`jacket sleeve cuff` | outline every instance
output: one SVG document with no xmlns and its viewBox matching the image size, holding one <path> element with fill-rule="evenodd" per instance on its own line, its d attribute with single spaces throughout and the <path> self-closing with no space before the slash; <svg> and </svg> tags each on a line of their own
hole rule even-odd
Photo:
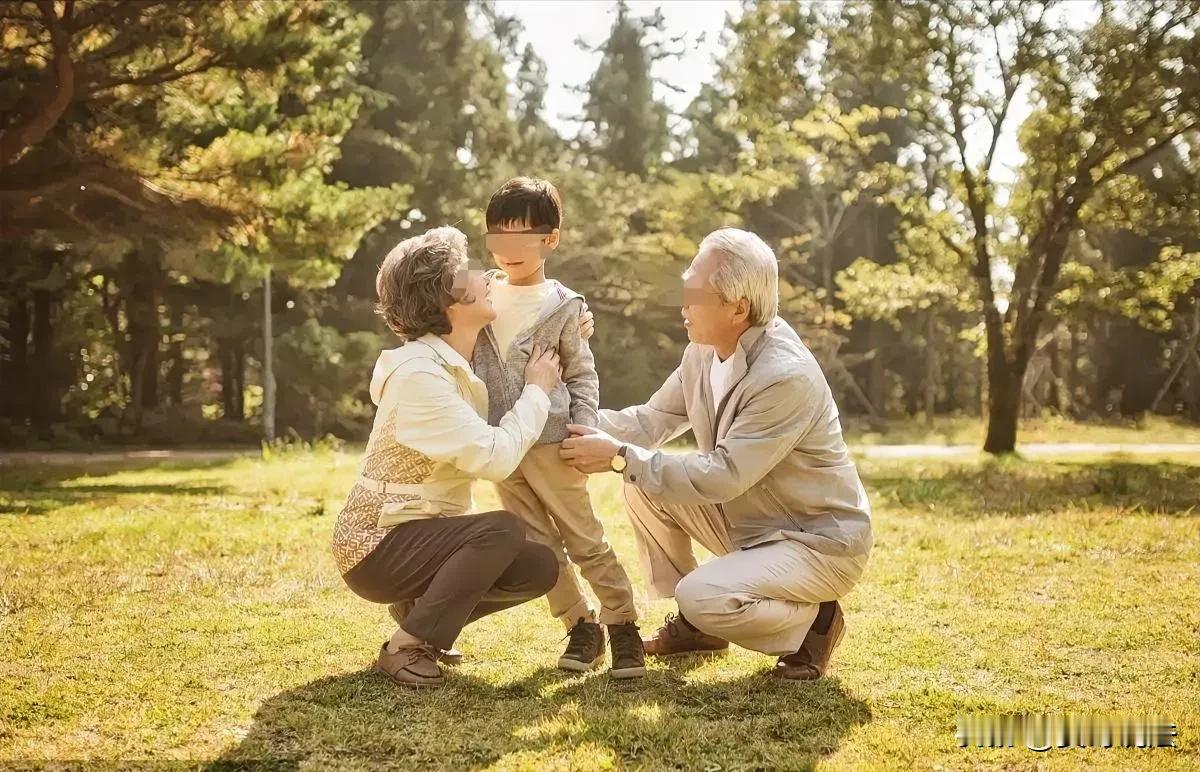
<svg viewBox="0 0 1200 772">
<path fill-rule="evenodd" d="M 534 404 L 539 405 L 548 411 L 550 406 L 550 399 L 547 393 L 538 386 L 527 384 L 522 391 L 522 397 L 530 399 Z"/>
<path fill-rule="evenodd" d="M 647 450 L 633 445 L 626 444 L 626 466 L 622 473 L 622 477 L 625 482 L 635 485 L 640 485 L 647 481 L 645 474 L 651 459 L 658 451 Z"/>
</svg>

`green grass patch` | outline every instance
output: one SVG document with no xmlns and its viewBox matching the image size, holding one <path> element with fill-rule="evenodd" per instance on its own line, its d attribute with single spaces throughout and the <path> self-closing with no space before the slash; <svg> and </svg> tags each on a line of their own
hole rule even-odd
<svg viewBox="0 0 1200 772">
<path fill-rule="evenodd" d="M 647 768 L 723 769 L 874 768 L 1096 768 L 1196 769 L 1200 759 L 1200 457 L 1034 461 L 865 461 L 861 467 L 875 508 L 877 545 L 863 582 L 846 600 L 848 633 L 830 678 L 813 684 L 779 684 L 763 676 L 772 659 L 739 649 L 722 658 L 653 663 L 644 681 L 616 684 L 602 672 L 579 676 L 553 670 L 563 633 L 540 600 L 469 627 L 458 643 L 468 659 L 441 691 L 404 692 L 368 670 L 378 645 L 392 630 L 383 608 L 355 598 L 341 582 L 328 551 L 329 534 L 356 461 L 344 453 L 290 454 L 277 460 L 4 468 L 0 478 L 0 762 L 155 759 L 234 768 L 248 761 L 293 761 L 312 769 L 373 767 L 542 769 Z M 959 750 L 954 718 L 964 711 L 1163 713 L 1179 724 L 1179 750 Z M 644 628 L 653 628 L 672 604 L 648 601 L 614 475 L 592 477 L 594 500 L 637 587 Z M 489 484 L 478 485 L 479 505 L 496 506 Z"/>
</svg>

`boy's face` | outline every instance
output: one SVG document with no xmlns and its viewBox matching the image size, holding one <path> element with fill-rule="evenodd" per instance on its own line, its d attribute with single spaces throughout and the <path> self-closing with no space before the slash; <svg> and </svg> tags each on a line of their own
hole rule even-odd
<svg viewBox="0 0 1200 772">
<path fill-rule="evenodd" d="M 496 225 L 489 229 L 485 242 L 498 267 L 506 273 L 511 284 L 519 284 L 530 280 L 544 278 L 543 269 L 546 256 L 559 245 L 560 229 L 531 228 L 525 220 L 517 220 Z"/>
</svg>

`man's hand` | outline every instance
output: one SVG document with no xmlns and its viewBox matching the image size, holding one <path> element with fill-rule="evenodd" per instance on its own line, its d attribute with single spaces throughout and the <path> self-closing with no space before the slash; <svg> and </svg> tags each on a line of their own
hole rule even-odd
<svg viewBox="0 0 1200 772">
<path fill-rule="evenodd" d="M 621 448 L 621 444 L 609 435 L 597 429 L 582 425 L 568 424 L 567 428 L 574 435 L 561 443 L 560 456 L 567 464 L 584 473 L 612 471 L 611 461 Z"/>
<path fill-rule="evenodd" d="M 580 335 L 584 341 L 588 341 L 593 335 L 595 330 L 594 317 L 592 313 L 587 309 L 586 302 L 579 318 Z"/>
</svg>

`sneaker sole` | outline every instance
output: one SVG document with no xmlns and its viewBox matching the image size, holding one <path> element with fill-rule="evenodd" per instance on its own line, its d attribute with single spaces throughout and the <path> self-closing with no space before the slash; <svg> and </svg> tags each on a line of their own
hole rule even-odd
<svg viewBox="0 0 1200 772">
<path fill-rule="evenodd" d="M 557 663 L 557 667 L 562 670 L 573 672 L 586 672 L 594 669 L 600 666 L 604 662 L 604 657 L 603 654 L 590 663 L 566 658 L 560 658 Z"/>
<path fill-rule="evenodd" d="M 646 669 L 643 665 L 637 667 L 633 667 L 617 669 L 612 669 L 610 673 L 612 678 L 619 679 L 630 679 L 643 677 L 646 673 Z"/>
</svg>

